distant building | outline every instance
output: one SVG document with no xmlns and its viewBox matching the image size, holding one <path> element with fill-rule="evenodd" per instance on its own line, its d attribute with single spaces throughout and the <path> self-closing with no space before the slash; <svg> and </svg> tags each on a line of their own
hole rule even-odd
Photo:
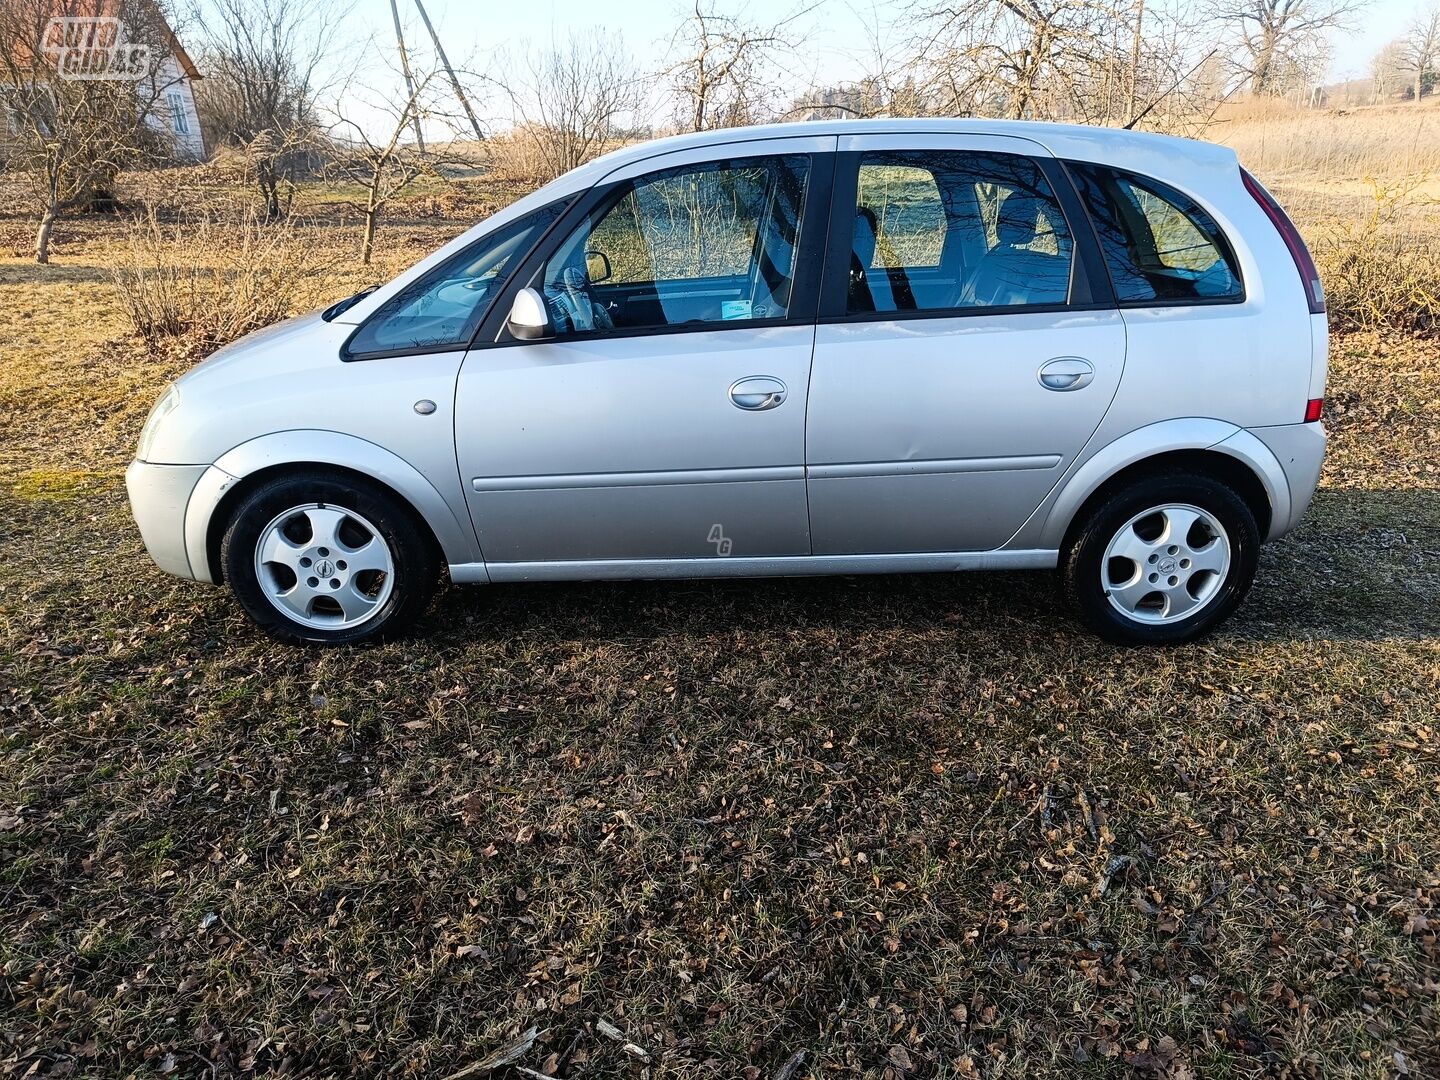
<svg viewBox="0 0 1440 1080">
<path fill-rule="evenodd" d="M 177 157 L 193 161 L 203 161 L 207 155 L 192 83 L 202 78 L 196 66 L 156 6 L 155 17 L 167 44 L 166 55 L 155 73 L 153 85 L 147 81 L 142 92 L 157 102 L 147 118 L 152 127 L 167 134 L 172 142 Z"/>
<path fill-rule="evenodd" d="M 122 40 L 132 32 L 124 23 L 122 12 L 132 12 L 147 25 L 144 37 L 164 52 L 158 65 L 145 64 L 143 78 L 129 77 L 140 100 L 147 105 L 146 123 L 165 138 L 177 159 L 199 161 L 207 157 L 193 86 L 202 77 L 155 0 L 53 0 L 54 19 L 38 43 L 53 65 L 58 54 L 66 56 L 65 70 L 103 70 L 107 56 L 113 55 L 118 69 L 124 66 L 126 50 L 140 42 Z M 16 47 L 17 56 L 8 56 L 0 70 L 0 90 L 9 71 L 16 87 L 31 80 L 36 69 L 32 45 Z M 16 130 L 16 115 L 9 112 L 0 128 L 0 139 Z M 0 93 L 0 111 L 6 111 Z"/>
</svg>

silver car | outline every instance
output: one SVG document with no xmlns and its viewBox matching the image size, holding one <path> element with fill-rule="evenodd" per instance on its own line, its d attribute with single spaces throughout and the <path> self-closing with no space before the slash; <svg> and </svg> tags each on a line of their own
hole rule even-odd
<svg viewBox="0 0 1440 1080">
<path fill-rule="evenodd" d="M 1019 122 L 879 120 L 734 129 L 648 142 L 591 162 L 496 214 L 386 285 L 256 334 L 220 351 L 167 389 L 146 424 L 126 483 L 148 552 L 166 572 L 229 587 L 261 628 L 284 641 L 341 645 L 394 633 L 422 615 L 445 566 L 454 582 L 793 575 L 1054 568 L 1085 624 L 1112 641 L 1160 644 L 1193 640 L 1232 613 L 1253 581 L 1259 544 L 1291 530 L 1308 506 L 1321 469 L 1328 326 L 1319 279 L 1302 239 L 1275 201 L 1222 146 L 1126 131 Z"/>
</svg>

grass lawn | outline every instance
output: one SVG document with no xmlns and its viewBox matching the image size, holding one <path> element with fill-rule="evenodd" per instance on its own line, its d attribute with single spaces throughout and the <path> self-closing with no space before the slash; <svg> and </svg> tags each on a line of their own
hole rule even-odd
<svg viewBox="0 0 1440 1080">
<path fill-rule="evenodd" d="M 1088 636 L 1056 605 L 1051 576 L 1008 574 L 713 583 L 543 585 L 445 590 L 416 638 L 382 647 L 320 653 L 285 649 L 258 636 L 223 591 L 166 578 L 144 557 L 119 480 L 145 411 L 179 362 L 151 359 L 125 333 L 105 269 L 113 235 L 69 231 L 50 269 L 0 258 L 0 1076 L 822 1077 L 1440 1075 L 1440 365 L 1433 342 L 1353 336 L 1335 342 L 1327 474 L 1306 523 L 1266 551 L 1252 598 L 1211 642 L 1170 651 L 1117 650 Z M 396 230 L 385 248 L 400 265 L 418 256 L 434 237 Z"/>
</svg>

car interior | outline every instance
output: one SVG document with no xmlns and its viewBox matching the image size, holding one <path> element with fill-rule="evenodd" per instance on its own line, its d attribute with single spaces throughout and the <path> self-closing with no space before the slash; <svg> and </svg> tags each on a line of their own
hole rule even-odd
<svg viewBox="0 0 1440 1080">
<path fill-rule="evenodd" d="M 966 170 L 943 170 L 937 167 L 920 185 L 913 181 L 888 213 L 862 201 L 855 212 L 847 310 L 852 314 L 1064 303 L 1068 296 L 1071 262 L 1071 239 L 1055 199 L 1013 179 L 1008 185 Z M 939 251 L 934 264 L 908 263 L 896 253 L 900 249 Z M 917 204 L 928 201 L 933 215 L 916 214 Z M 861 200 L 881 181 L 861 187 Z M 918 236 L 938 229 L 941 236 Z M 878 174 L 888 166 L 873 166 Z"/>
<path fill-rule="evenodd" d="M 708 168 L 673 177 L 662 177 L 625 190 L 563 243 L 544 272 L 544 294 L 557 334 L 614 327 L 621 330 L 785 317 L 790 304 L 804 186 L 803 173 L 773 164 L 756 167 Z"/>
</svg>

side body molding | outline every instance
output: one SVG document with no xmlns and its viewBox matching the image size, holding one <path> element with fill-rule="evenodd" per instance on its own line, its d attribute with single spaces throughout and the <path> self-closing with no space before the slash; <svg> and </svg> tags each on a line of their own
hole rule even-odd
<svg viewBox="0 0 1440 1080">
<path fill-rule="evenodd" d="M 449 564 L 483 568 L 483 559 L 467 516 L 462 518 L 435 485 L 405 460 L 369 441 L 333 431 L 304 429 L 272 433 L 243 443 L 226 452 L 205 471 L 192 494 L 185 512 L 185 547 L 195 578 L 213 583 L 207 546 L 210 521 L 221 499 L 238 481 L 261 470 L 284 464 L 337 464 L 371 477 L 393 489 L 425 519 Z M 455 497 L 464 508 L 457 473 Z M 468 580 L 478 580 L 472 572 Z"/>
<path fill-rule="evenodd" d="M 1105 446 L 1073 471 L 1009 542 L 1006 547 L 1059 548 L 1071 522 L 1087 498 L 1109 478 L 1132 464 L 1165 453 L 1184 450 L 1209 450 L 1227 454 L 1248 466 L 1261 482 L 1272 509 L 1269 539 L 1284 533 L 1291 517 L 1291 497 L 1288 483 L 1278 459 L 1256 436 L 1234 424 L 1209 418 L 1182 418 L 1164 421 L 1131 431 Z"/>
</svg>

